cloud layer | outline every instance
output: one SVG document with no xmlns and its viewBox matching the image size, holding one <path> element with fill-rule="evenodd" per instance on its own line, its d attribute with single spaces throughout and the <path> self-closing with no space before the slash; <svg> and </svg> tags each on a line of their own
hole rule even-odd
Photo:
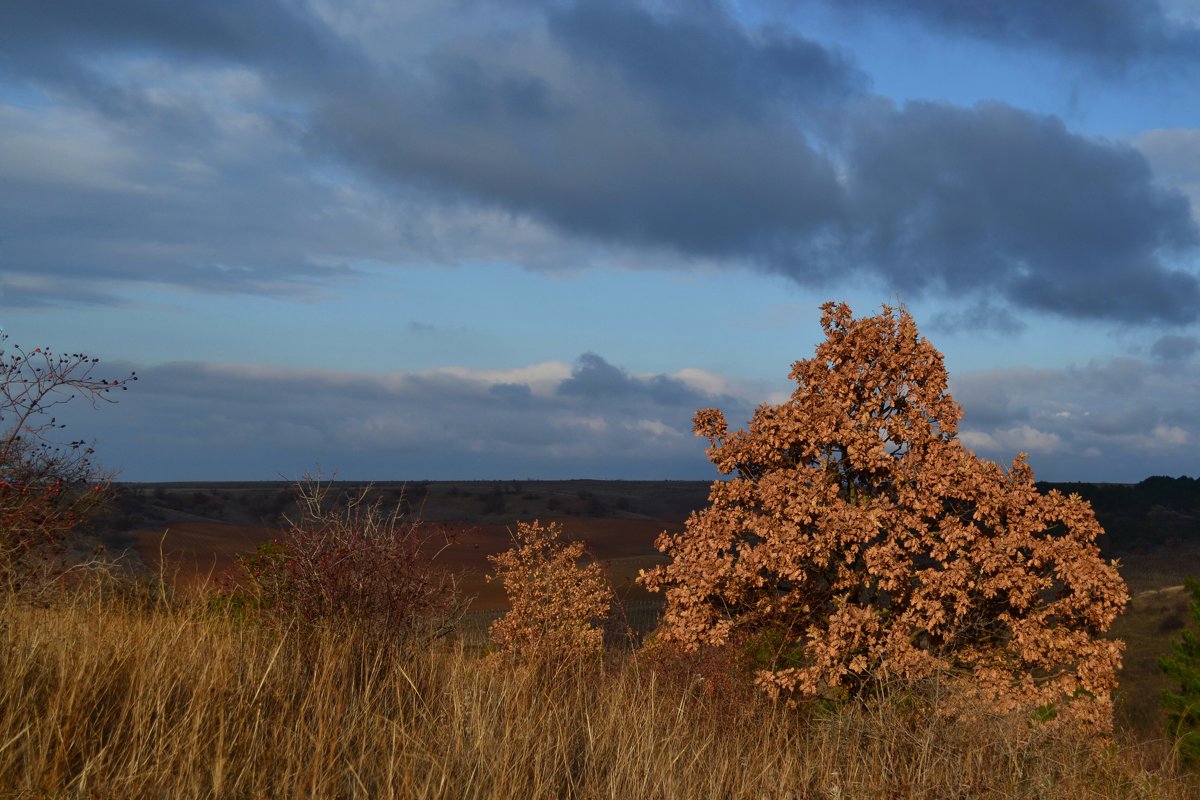
<svg viewBox="0 0 1200 800">
<path fill-rule="evenodd" d="M 953 0 L 824 0 L 828 6 L 858 13 L 868 8 L 913 21 L 952 34 L 961 34 L 1003 45 L 1042 49 L 1085 60 L 1093 66 L 1107 72 L 1122 71 L 1149 61 L 1166 61 L 1195 65 L 1200 59 L 1200 11 L 1184 2 L 1160 2 L 1156 0 L 1076 0 L 1070 3 L 1047 3 L 1036 0 L 1009 0 L 999 3 L 966 3 Z"/>
<path fill-rule="evenodd" d="M 1095 361 L 1062 369 L 1013 368 L 970 373 L 951 379 L 951 392 L 966 411 L 959 437 L 980 455 L 1005 463 L 1018 451 L 1028 452 L 1037 474 L 1051 480 L 1136 481 L 1153 474 L 1195 474 L 1200 436 L 1200 414 L 1194 402 L 1200 391 L 1200 365 L 1194 357 L 1195 348 L 1174 347 L 1170 364 L 1123 357 Z"/>
<path fill-rule="evenodd" d="M 122 466 L 122 476 L 130 480 L 198 479 L 217 474 L 233 479 L 271 479 L 282 473 L 292 477 L 316 465 L 340 469 L 343 477 L 367 479 L 570 477 L 678 478 L 714 475 L 703 458 L 704 443 L 691 435 L 691 419 L 696 409 L 714 404 L 748 417 L 748 398 L 726 393 L 731 384 L 699 369 L 673 375 L 633 375 L 590 352 L 573 364 L 547 362 L 518 369 L 489 371 L 451 368 L 386 375 L 181 362 L 138 370 L 139 383 L 119 404 L 95 412 L 84 406 L 73 407 L 68 418 L 71 429 L 95 433 L 104 463 Z"/>
<path fill-rule="evenodd" d="M 70 432 L 95 435 L 102 462 L 120 467 L 126 480 L 265 479 L 296 476 L 318 465 L 352 479 L 583 478 L 705 479 L 718 477 L 703 455 L 705 442 L 691 435 L 692 416 L 702 407 L 721 407 L 733 427 L 743 426 L 759 403 L 787 399 L 700 369 L 685 369 L 672 374 L 634 375 L 594 353 L 585 353 L 573 364 L 554 361 L 508 370 L 445 369 L 383 374 L 194 363 L 178 363 L 138 369 L 139 382 L 112 407 L 67 406 Z M 1038 477 L 1050 480 L 1138 481 L 1152 474 L 1195 474 L 1200 419 L 1194 400 L 1200 393 L 1200 363 L 1194 350 L 1167 363 L 1120 357 L 1059 369 L 1017 368 L 966 373 L 952 378 L 951 392 L 965 410 L 959 438 L 979 455 L 1007 466 L 1018 452 L 1027 452 Z"/>
<path fill-rule="evenodd" d="M 870 80 L 848 55 L 780 24 L 751 26 L 716 4 L 675 14 L 630 2 L 527 3 L 500 12 L 487 3 L 415 4 L 389 10 L 366 3 L 331 5 L 262 0 L 189 4 L 167 12 L 147 1 L 77 2 L 9 4 L 0 9 L 0 71 L 16 89 L 0 95 L 0 230 L 4 243 L 0 303 L 118 303 L 130 285 L 165 285 L 210 291 L 297 294 L 353 276 L 360 265 L 508 261 L 536 268 L 604 262 L 720 266 L 782 274 L 804 285 L 832 286 L 857 275 L 892 291 L 1003 303 L 1018 311 L 1137 324 L 1190 323 L 1200 317 L 1199 231 L 1188 196 L 1158 181 L 1144 152 L 1171 153 L 1161 137 L 1140 148 L 1072 133 L 1059 119 L 996 102 L 964 107 L 926 101 L 898 105 L 870 93 Z M 1089 26 L 1047 24 L 1043 6 L 1017 2 L 988 17 L 937 2 L 896 5 L 880 0 L 876 6 L 976 36 L 1027 40 L 1115 63 L 1176 50 L 1191 35 L 1150 2 L 1137 6 L 1098 0 Z"/>
</svg>

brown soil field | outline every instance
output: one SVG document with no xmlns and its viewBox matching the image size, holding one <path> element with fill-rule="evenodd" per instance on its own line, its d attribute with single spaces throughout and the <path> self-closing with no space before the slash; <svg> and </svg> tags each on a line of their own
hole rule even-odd
<svg viewBox="0 0 1200 800">
<path fill-rule="evenodd" d="M 213 522 L 183 521 L 174 523 L 165 530 L 139 530 L 132 533 L 136 554 L 148 568 L 178 587 L 191 586 L 204 581 L 216 581 L 229 574 L 237 557 L 252 553 L 259 544 L 281 534 L 279 529 Z M 586 541 L 589 551 L 604 567 L 617 592 L 626 600 L 643 600 L 651 597 L 633 581 L 639 571 L 663 560 L 652 544 L 662 530 L 680 531 L 683 523 L 656 520 L 573 517 L 543 517 L 544 522 L 557 521 L 563 523 L 565 539 Z M 460 589 L 473 599 L 470 611 L 500 610 L 506 607 L 503 587 L 497 582 L 488 582 L 485 577 L 491 570 L 487 557 L 511 547 L 514 525 L 486 524 L 467 527 L 461 537 L 436 556 L 436 563 L 460 577 Z"/>
<path fill-rule="evenodd" d="M 225 574 L 233 567 L 235 557 L 253 552 L 260 543 L 278 535 L 279 531 L 268 528 L 213 522 L 184 521 L 174 523 L 162 530 L 140 530 L 132 532 L 135 553 L 149 569 L 178 586 L 189 585 L 206 580 L 214 580 Z"/>
</svg>

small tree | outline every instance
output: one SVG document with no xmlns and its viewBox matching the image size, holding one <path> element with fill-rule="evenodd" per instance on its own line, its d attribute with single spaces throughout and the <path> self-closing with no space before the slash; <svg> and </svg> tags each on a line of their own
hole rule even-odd
<svg viewBox="0 0 1200 800">
<path fill-rule="evenodd" d="M 93 449 L 83 440 L 61 440 L 56 433 L 66 427 L 54 415 L 54 410 L 81 395 L 91 403 L 113 402 L 112 391 L 126 391 L 128 383 L 137 380 L 135 373 L 119 379 L 95 378 L 92 373 L 99 360 L 81 353 L 59 354 L 41 347 L 28 351 L 18 346 L 6 346 L 6 336 L 0 333 L 0 586 L 14 592 L 28 589 L 36 576 L 47 577 L 68 533 L 82 523 L 108 497 L 111 475 L 99 472 L 92 462 Z"/>
<path fill-rule="evenodd" d="M 1171 653 L 1159 660 L 1160 669 L 1179 686 L 1177 690 L 1163 692 L 1162 705 L 1168 714 L 1168 733 L 1176 743 L 1177 752 L 1182 762 L 1190 764 L 1200 763 L 1200 640 L 1194 631 L 1184 630 L 1179 639 L 1171 643 Z M 1188 577 L 1185 588 L 1191 593 L 1190 612 L 1194 622 L 1200 625 L 1200 580 Z"/>
<path fill-rule="evenodd" d="M 528 656 L 567 657 L 600 652 L 603 647 L 603 622 L 611 617 L 616 598 L 599 565 L 593 562 L 579 564 L 584 555 L 584 543 L 577 541 L 567 544 L 561 541 L 562 523 L 554 522 L 544 525 L 536 521 L 517 523 L 513 548 L 488 558 L 496 566 L 496 574 L 488 578 L 502 580 L 512 609 L 489 627 L 489 637 L 501 652 Z"/>
<path fill-rule="evenodd" d="M 640 576 L 646 588 L 667 594 L 661 636 L 692 649 L 742 638 L 772 644 L 756 680 L 769 693 L 801 697 L 837 697 L 855 694 L 884 676 L 909 681 L 947 674 L 971 695 L 985 697 L 993 708 L 1039 708 L 1043 717 L 1068 716 L 1102 729 L 1111 725 L 1111 697 L 1122 644 L 1101 637 L 1128 599 L 1115 565 L 1103 561 L 1093 540 L 1102 532 L 1089 505 L 1076 495 L 1039 494 L 1022 454 L 1007 472 L 965 450 L 955 435 L 961 411 L 948 393 L 942 355 L 921 336 L 908 312 L 885 306 L 880 315 L 855 320 L 845 304 L 826 303 L 821 321 L 827 337 L 812 358 L 794 363 L 790 376 L 798 385 L 788 402 L 758 407 L 748 429 L 730 434 L 720 410 L 698 411 L 694 431 L 710 440 L 708 456 L 722 473 L 737 477 L 713 483 L 709 507 L 691 516 L 683 533 L 660 535 L 656 546 L 674 560 Z"/>
</svg>

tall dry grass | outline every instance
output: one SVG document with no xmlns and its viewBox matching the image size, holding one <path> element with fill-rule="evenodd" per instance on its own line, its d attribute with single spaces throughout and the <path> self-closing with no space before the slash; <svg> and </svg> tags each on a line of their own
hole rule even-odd
<svg viewBox="0 0 1200 800">
<path fill-rule="evenodd" d="M 206 613 L 202 605 L 91 594 L 45 608 L 0 603 L 0 795 L 21 797 L 174 798 L 972 798 L 1186 798 L 1198 788 L 1137 748 L 1067 737 L 1009 719 L 986 718 L 935 725 L 910 697 L 896 696 L 826 712 L 790 709 L 759 698 L 729 700 L 661 677 L 629 655 L 574 665 L 484 661 L 474 651 L 452 644 L 408 652 L 380 647 L 368 634 L 349 626 L 311 631 L 247 624 Z"/>
</svg>

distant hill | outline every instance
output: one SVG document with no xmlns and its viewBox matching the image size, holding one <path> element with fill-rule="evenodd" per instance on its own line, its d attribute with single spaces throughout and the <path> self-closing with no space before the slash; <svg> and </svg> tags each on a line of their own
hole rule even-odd
<svg viewBox="0 0 1200 800">
<path fill-rule="evenodd" d="M 1061 483 L 1041 482 L 1037 484 L 1041 492 L 1056 489 L 1065 494 L 1077 493 L 1091 503 L 1107 535 L 1102 541 L 1102 551 L 1114 554 L 1147 552 L 1163 547 L 1173 547 L 1183 544 L 1200 543 L 1200 478 L 1152 476 L 1136 484 Z"/>
<path fill-rule="evenodd" d="M 455 481 L 381 482 L 374 484 L 377 495 L 386 504 L 404 503 L 427 520 L 461 520 L 478 524 L 502 525 L 537 517 L 587 517 L 682 523 L 690 512 L 706 505 L 709 482 L 698 481 L 515 480 L 511 481 Z M 275 528 L 284 514 L 295 514 L 291 484 L 267 481 L 152 484 L 119 484 L 113 508 L 95 525 L 95 532 L 112 547 L 130 543 L 126 535 L 135 530 L 160 529 L 183 522 L 210 523 Z M 1152 476 L 1136 484 L 1038 482 L 1038 489 L 1077 493 L 1090 502 L 1107 534 L 1100 542 L 1107 555 L 1141 554 L 1186 545 L 1200 545 L 1200 478 Z M 337 482 L 340 489 L 351 491 L 364 484 L 356 482 Z"/>
</svg>

